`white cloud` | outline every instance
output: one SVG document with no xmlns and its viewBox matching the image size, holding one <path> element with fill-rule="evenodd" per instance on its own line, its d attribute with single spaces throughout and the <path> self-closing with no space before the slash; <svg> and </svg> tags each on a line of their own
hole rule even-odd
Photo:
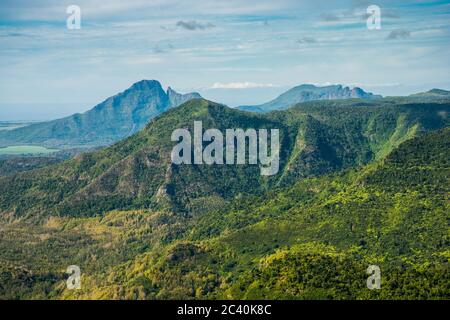
<svg viewBox="0 0 450 320">
<path fill-rule="evenodd" d="M 129 59 L 127 59 L 127 63 L 131 65 L 139 65 L 154 64 L 158 64 L 162 62 L 163 60 L 162 58 L 154 56 L 141 56 L 139 57 L 133 57 Z"/>
<path fill-rule="evenodd" d="M 203 23 L 193 20 L 189 21 L 185 21 L 181 20 L 176 23 L 177 28 L 178 27 L 180 27 L 184 29 L 192 31 L 197 30 L 203 30 L 213 28 L 215 27 L 215 25 L 211 23 Z"/>
<path fill-rule="evenodd" d="M 82 16 L 93 18 L 123 17 L 128 18 L 135 18 L 141 16 L 152 17 L 156 18 L 166 16 L 179 17 L 189 15 L 207 15 L 240 14 L 271 13 L 278 10 L 286 9 L 294 3 L 298 3 L 298 0 L 286 0 L 282 1 L 262 0 L 255 2 L 250 2 L 246 0 L 213 1 L 207 0 L 132 0 L 128 1 L 118 0 L 77 0 L 76 5 L 80 6 L 82 12 Z M 70 0 L 62 0 L 58 1 L 50 0 L 16 0 L 14 1 L 0 1 L 0 18 L 16 19 L 21 20 L 46 20 L 57 21 L 66 17 L 65 8 L 74 2 Z"/>
<path fill-rule="evenodd" d="M 272 84 L 266 84 L 250 82 L 240 82 L 222 83 L 216 82 L 209 88 L 212 89 L 244 89 L 255 88 L 259 88 L 276 87 Z"/>
</svg>

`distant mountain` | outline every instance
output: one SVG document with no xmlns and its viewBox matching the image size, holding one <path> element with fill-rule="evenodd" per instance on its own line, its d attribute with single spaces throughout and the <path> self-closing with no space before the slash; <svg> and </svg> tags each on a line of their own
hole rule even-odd
<svg viewBox="0 0 450 320">
<path fill-rule="evenodd" d="M 341 85 L 335 85 L 320 87 L 308 84 L 304 84 L 293 88 L 277 97 L 277 98 L 265 104 L 252 106 L 242 106 L 238 108 L 241 110 L 256 112 L 269 112 L 269 111 L 285 109 L 295 104 L 308 101 L 323 100 L 331 100 L 355 98 L 368 99 L 381 98 L 381 96 L 366 92 L 360 88 L 356 87 L 352 89 L 348 87 L 344 87 Z"/>
<path fill-rule="evenodd" d="M 441 98 L 439 97 L 446 98 L 450 98 L 450 91 L 440 89 L 436 89 L 436 88 L 426 92 L 418 93 L 410 95 L 410 97 L 422 97 Z"/>
<path fill-rule="evenodd" d="M 159 82 L 155 80 L 143 80 L 134 84 L 127 90 L 107 99 L 90 110 L 82 114 L 77 114 L 64 118 L 42 123 L 35 124 L 13 130 L 0 132 L 0 146 L 15 145 L 38 145 L 61 148 L 86 147 L 93 147 L 109 145 L 133 134 L 140 130 L 154 117 L 193 98 L 202 98 L 198 93 L 180 94 L 170 88 L 165 92 Z"/>
</svg>

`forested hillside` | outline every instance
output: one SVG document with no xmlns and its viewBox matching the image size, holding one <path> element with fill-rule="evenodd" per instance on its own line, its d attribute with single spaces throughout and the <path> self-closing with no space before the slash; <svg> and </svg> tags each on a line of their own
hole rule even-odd
<svg viewBox="0 0 450 320">
<path fill-rule="evenodd" d="M 450 238 L 449 219 L 450 166 L 449 162 L 450 132 L 448 127 L 405 142 L 386 157 L 359 169 L 302 180 L 290 187 L 270 191 L 262 195 L 236 198 L 227 205 L 193 217 L 180 216 L 173 212 L 148 210 L 111 211 L 99 217 L 51 217 L 42 225 L 3 225 L 0 242 L 1 266 L 0 296 L 4 298 L 123 298 L 134 299 L 217 298 L 238 299 L 274 298 L 301 299 L 431 299 L 450 298 L 449 279 Z M 69 291 L 65 289 L 64 267 L 71 264 L 82 266 L 83 286 L 81 290 Z M 381 290 L 368 290 L 366 286 L 368 264 L 380 265 L 382 275 Z"/>
<path fill-rule="evenodd" d="M 60 164 L 38 170 L 0 178 L 0 219 L 6 221 L 27 218 L 38 220 L 50 216 L 97 216 L 114 209 L 165 209 L 187 215 L 194 215 L 203 208 L 219 207 L 238 196 L 249 194 L 258 194 L 277 187 L 289 186 L 306 177 L 316 176 L 366 164 L 373 160 L 382 158 L 404 141 L 427 131 L 448 126 L 450 104 L 400 104 L 393 100 L 367 102 L 360 100 L 304 103 L 290 109 L 261 115 L 232 109 L 204 100 L 192 100 L 177 108 L 173 109 L 151 121 L 144 130 L 129 138 L 101 151 L 83 154 Z M 170 152 L 175 143 L 170 141 L 172 130 L 179 128 L 192 128 L 194 120 L 203 121 L 204 128 L 217 128 L 223 131 L 228 128 L 276 128 L 280 130 L 280 173 L 271 177 L 261 177 L 258 166 L 252 165 L 228 166 L 218 165 L 172 165 L 170 159 Z"/>
</svg>

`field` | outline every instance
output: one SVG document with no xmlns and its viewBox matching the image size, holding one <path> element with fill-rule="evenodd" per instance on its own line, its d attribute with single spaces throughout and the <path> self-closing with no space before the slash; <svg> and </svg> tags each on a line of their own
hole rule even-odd
<svg viewBox="0 0 450 320">
<path fill-rule="evenodd" d="M 15 155 L 34 154 L 32 155 L 41 154 L 47 154 L 59 151 L 56 149 L 49 149 L 44 147 L 38 146 L 8 146 L 10 147 L 0 148 L 0 155 Z"/>
</svg>

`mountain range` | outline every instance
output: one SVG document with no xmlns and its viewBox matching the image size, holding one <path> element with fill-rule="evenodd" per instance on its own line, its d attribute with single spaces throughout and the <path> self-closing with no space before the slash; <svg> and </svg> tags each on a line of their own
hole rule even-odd
<svg viewBox="0 0 450 320">
<path fill-rule="evenodd" d="M 303 102 L 275 112 L 249 112 L 232 108 L 200 98 L 191 99 L 154 117 L 139 131 L 110 146 L 95 151 L 82 153 L 63 162 L 20 173 L 9 165 L 10 174 L 0 177 L 0 299 L 399 299 L 449 299 L 450 267 L 449 193 L 450 189 L 450 101 L 445 91 L 432 91 L 417 96 L 358 99 L 338 99 Z M 171 162 L 172 132 L 180 127 L 193 131 L 194 121 L 202 121 L 203 128 L 280 129 L 280 171 L 274 176 L 261 176 L 258 165 L 176 165 Z M 67 290 L 65 267 L 78 264 L 83 270 L 82 290 Z M 367 265 L 379 265 L 382 271 L 382 290 L 367 290 Z M 164 91 L 166 105 L 181 103 L 178 94 Z M 140 82 L 136 91 L 150 91 L 148 82 Z"/>
<path fill-rule="evenodd" d="M 159 81 L 154 80 L 143 80 L 134 84 L 128 89 L 123 92 L 109 98 L 92 109 L 82 114 L 75 114 L 68 117 L 47 122 L 33 124 L 28 126 L 9 131 L 0 131 L 0 147 L 15 145 L 36 145 L 59 149 L 92 148 L 110 145 L 141 130 L 152 118 L 166 111 L 192 99 L 202 97 L 197 93 L 180 94 L 170 88 L 165 93 Z M 240 107 L 241 110 L 260 112 L 285 109 L 297 103 L 314 100 L 359 98 L 364 99 L 372 99 L 381 97 L 365 92 L 359 88 L 352 89 L 338 85 L 323 87 L 316 87 L 312 85 L 302 85 L 291 89 L 274 100 L 259 106 Z"/>
<path fill-rule="evenodd" d="M 37 145 L 54 148 L 75 148 L 79 147 L 88 148 L 109 145 L 133 134 L 142 129 L 152 118 L 193 98 L 200 98 L 199 93 L 180 94 L 170 88 L 165 92 L 159 82 L 154 80 L 141 80 L 123 92 L 109 98 L 83 114 L 75 114 L 68 117 L 47 122 L 39 123 L 9 131 L 0 131 L 0 146 L 17 145 Z"/>
<path fill-rule="evenodd" d="M 51 121 L 33 124 L 12 130 L 0 131 L 0 147 L 20 145 L 36 145 L 51 148 L 66 149 L 90 149 L 110 145 L 132 135 L 140 130 L 153 118 L 192 99 L 202 98 L 198 93 L 179 94 L 170 87 L 165 91 L 157 80 L 141 80 L 123 92 L 109 98 L 83 114 L 77 114 L 64 118 Z M 237 109 L 254 112 L 266 112 L 286 109 L 298 103 L 311 101 L 356 99 L 372 100 L 381 98 L 381 96 L 366 92 L 360 88 L 356 87 L 352 89 L 339 85 L 320 87 L 306 84 L 292 88 L 275 99 L 265 104 L 254 106 L 242 106 Z M 436 101 L 440 99 L 446 100 L 449 91 L 434 89 L 428 92 L 412 95 L 408 98 L 420 101 Z"/>
<path fill-rule="evenodd" d="M 245 111 L 260 112 L 269 112 L 275 110 L 280 110 L 288 108 L 298 103 L 319 100 L 326 100 L 349 99 L 353 98 L 362 99 L 374 99 L 381 98 L 381 96 L 366 92 L 360 88 L 356 87 L 352 89 L 348 87 L 344 87 L 341 85 L 334 85 L 319 87 L 309 84 L 304 84 L 293 88 L 282 94 L 273 100 L 264 104 L 252 106 L 242 106 L 238 108 Z"/>
</svg>

